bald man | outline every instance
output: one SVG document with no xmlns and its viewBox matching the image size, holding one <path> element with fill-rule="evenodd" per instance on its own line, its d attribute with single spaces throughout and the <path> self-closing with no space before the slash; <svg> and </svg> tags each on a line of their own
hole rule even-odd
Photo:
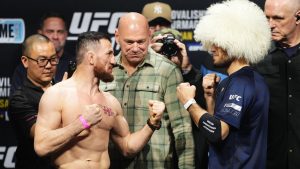
<svg viewBox="0 0 300 169">
<path fill-rule="evenodd" d="M 49 88 L 41 98 L 35 133 L 35 149 L 38 155 L 43 156 L 51 156 L 57 168 L 62 169 L 107 169 L 110 165 L 110 159 L 108 153 L 108 141 L 110 136 L 120 149 L 125 156 L 132 156 L 143 148 L 154 132 L 153 128 L 157 128 L 160 124 L 160 120 L 165 107 L 163 102 L 151 100 L 147 100 L 147 112 L 148 120 L 144 122 L 144 125 L 140 126 L 140 130 L 132 134 L 130 133 L 120 105 L 116 98 L 110 94 L 99 90 L 99 79 L 108 82 L 113 80 L 112 72 L 112 68 L 115 62 L 113 54 L 113 50 L 108 36 L 97 32 L 87 32 L 80 35 L 77 44 L 76 52 L 77 54 L 77 68 L 72 77 Z"/>
<path fill-rule="evenodd" d="M 272 33 L 273 47 L 270 51 L 269 55 L 259 64 L 257 65 L 257 69 L 264 77 L 268 85 L 270 93 L 270 100 L 268 136 L 267 168 L 272 169 L 300 169 L 300 129 L 300 85 L 300 31 L 300 0 L 266 0 L 265 5 L 265 14 L 268 19 Z"/>
<path fill-rule="evenodd" d="M 36 116 L 37 116 L 39 102 L 44 91 L 49 88 L 52 84 L 51 82 L 55 74 L 57 63 L 58 65 L 59 60 L 56 54 L 55 47 L 53 43 L 45 36 L 37 34 L 28 37 L 23 44 L 23 52 L 21 58 L 22 63 L 25 68 L 27 73 L 22 85 L 17 88 L 15 92 L 11 96 L 9 102 L 9 111 L 10 121 L 15 129 L 18 142 L 18 147 L 16 153 L 16 168 L 45 169 L 51 169 L 50 161 L 45 158 L 39 158 L 34 150 L 33 144 L 33 140 L 35 133 Z"/>
<path fill-rule="evenodd" d="M 149 43 L 150 33 L 147 20 L 144 16 L 138 13 L 128 13 L 120 18 L 119 25 L 115 33 L 116 40 L 121 47 L 121 51 L 116 57 L 116 65 L 113 69 L 114 81 L 107 83 L 101 83 L 101 89 L 109 92 L 115 96 L 120 102 L 124 112 L 124 115 L 128 122 L 130 131 L 135 132 L 147 119 L 147 100 L 151 99 L 161 101 L 166 104 L 166 108 L 163 114 L 162 122 L 160 130 L 154 133 L 149 142 L 135 158 L 125 158 L 112 146 L 110 153 L 112 164 L 111 168 L 139 168 L 143 169 L 152 168 L 161 169 L 176 168 L 176 167 L 188 169 L 189 168 L 194 168 L 194 144 L 192 134 L 191 121 L 188 114 L 176 97 L 176 86 L 182 82 L 182 76 L 180 71 L 175 64 L 166 58 L 155 52 L 149 47 Z"/>
</svg>

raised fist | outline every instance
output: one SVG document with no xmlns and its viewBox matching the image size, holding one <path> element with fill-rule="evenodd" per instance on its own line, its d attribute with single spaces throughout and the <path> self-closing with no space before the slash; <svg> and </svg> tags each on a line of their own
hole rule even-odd
<svg viewBox="0 0 300 169">
<path fill-rule="evenodd" d="M 83 113 L 82 114 L 83 117 L 87 122 L 90 126 L 92 126 L 98 123 L 102 120 L 102 115 L 103 111 L 101 107 L 99 107 L 101 106 L 97 104 L 94 104 L 90 105 L 86 105 L 84 109 L 85 109 Z"/>
<path fill-rule="evenodd" d="M 165 109 L 165 104 L 163 102 L 155 100 L 149 100 L 148 105 L 150 118 L 150 122 L 155 125 L 159 124 L 162 117 L 163 113 Z"/>
<path fill-rule="evenodd" d="M 215 91 L 215 89 L 217 85 L 220 81 L 220 77 L 218 76 L 214 73 L 210 74 L 208 74 L 203 77 L 203 81 L 202 84 L 204 91 L 205 96 L 213 96 Z"/>
</svg>

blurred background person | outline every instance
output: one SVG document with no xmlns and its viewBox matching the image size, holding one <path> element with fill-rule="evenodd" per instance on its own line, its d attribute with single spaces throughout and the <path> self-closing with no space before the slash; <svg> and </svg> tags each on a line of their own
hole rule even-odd
<svg viewBox="0 0 300 169">
<path fill-rule="evenodd" d="M 263 75 L 268 85 L 270 93 L 269 122 L 268 133 L 268 142 L 267 165 L 268 169 L 300 169 L 300 129 L 300 77 L 300 0 L 266 0 L 264 9 L 266 17 L 268 18 L 270 28 L 271 28 L 273 44 L 268 56 L 256 66 L 257 70 Z"/>
<path fill-rule="evenodd" d="M 57 69 L 56 73 L 54 77 L 54 82 L 59 82 L 63 79 L 64 73 L 68 71 L 68 67 L 70 63 L 71 60 L 74 64 L 75 62 L 75 57 L 70 54 L 64 49 L 65 47 L 67 36 L 68 35 L 67 26 L 64 17 L 58 13 L 52 12 L 48 12 L 50 13 L 45 13 L 41 18 L 39 29 L 38 28 L 37 32 L 46 36 L 52 41 L 55 46 L 55 51 L 56 49 L 57 56 L 59 59 L 59 64 L 57 65 Z M 21 85 L 26 76 L 26 70 L 22 64 L 19 64 L 16 68 L 13 74 L 12 78 L 11 89 L 10 87 L 11 92 L 10 92 L 12 95 L 16 88 Z"/>
</svg>

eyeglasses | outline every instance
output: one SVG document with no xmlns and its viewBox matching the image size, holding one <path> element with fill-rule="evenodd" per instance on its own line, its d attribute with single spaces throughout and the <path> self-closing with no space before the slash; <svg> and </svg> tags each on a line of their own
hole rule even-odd
<svg viewBox="0 0 300 169">
<path fill-rule="evenodd" d="M 50 63 L 50 64 L 54 66 L 58 64 L 59 62 L 59 60 L 57 56 L 55 55 L 52 56 L 52 57 L 48 59 L 43 56 L 40 56 L 36 59 L 34 59 L 28 56 L 24 56 L 27 57 L 29 59 L 37 62 L 38 66 L 43 67 L 47 65 L 49 61 Z"/>
</svg>

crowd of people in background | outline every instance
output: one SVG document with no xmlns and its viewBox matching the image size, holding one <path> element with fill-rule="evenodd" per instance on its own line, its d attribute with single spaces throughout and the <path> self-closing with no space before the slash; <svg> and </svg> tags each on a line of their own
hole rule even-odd
<svg viewBox="0 0 300 169">
<path fill-rule="evenodd" d="M 74 56 L 65 50 L 68 27 L 63 15 L 53 12 L 47 13 L 41 17 L 40 26 L 36 33 L 26 38 L 22 47 L 21 64 L 17 66 L 12 77 L 11 95 L 9 101 L 9 116 L 17 137 L 16 169 L 46 169 L 50 168 L 69 169 L 100 169 L 104 168 L 119 169 L 125 168 L 156 169 L 195 169 L 254 169 L 300 169 L 300 133 L 298 129 L 300 120 L 300 0 L 265 0 L 264 10 L 250 0 L 227 0 L 211 5 L 200 19 L 194 33 L 195 40 L 202 44 L 204 50 L 211 54 L 210 67 L 202 66 L 199 70 L 191 62 L 180 32 L 172 28 L 171 5 L 161 2 L 146 3 L 140 13 L 130 12 L 121 16 L 115 32 L 115 38 L 120 47 L 119 53 L 114 53 L 110 39 L 105 33 L 95 32 L 83 32 L 78 38 Z M 68 67 L 76 62 L 76 71 L 68 74 Z M 214 67 L 221 67 L 224 72 Z"/>
</svg>

